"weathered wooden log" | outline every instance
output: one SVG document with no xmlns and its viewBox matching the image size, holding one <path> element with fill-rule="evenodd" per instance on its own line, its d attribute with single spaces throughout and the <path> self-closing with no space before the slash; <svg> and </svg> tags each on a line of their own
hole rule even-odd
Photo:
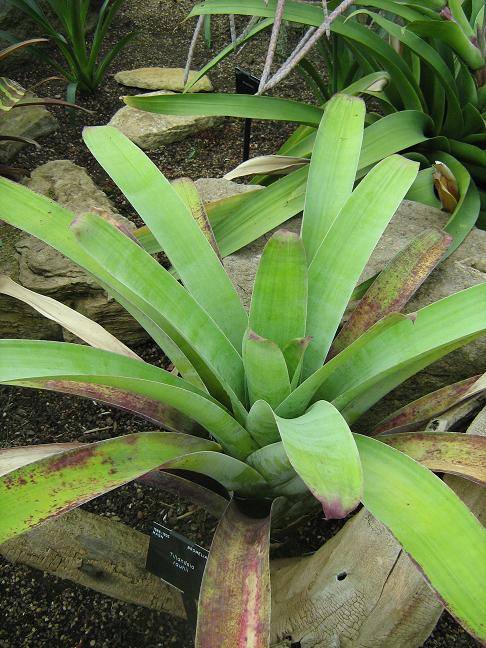
<svg viewBox="0 0 486 648">
<path fill-rule="evenodd" d="M 182 600 L 179 592 L 145 569 L 145 563 L 149 540 L 148 536 L 123 524 L 95 514 L 76 509 L 31 531 L 0 545 L 0 552 L 8 561 L 19 562 L 85 586 L 112 597 L 160 611 L 164 611 L 179 617 L 185 616 Z"/>
<path fill-rule="evenodd" d="M 442 611 L 442 606 L 422 576 L 387 529 L 364 508 L 346 524 L 341 531 L 311 557 L 272 561 L 272 648 L 286 648 L 294 645 L 309 648 L 419 648 L 432 631 Z M 184 612 L 179 593 L 145 570 L 148 536 L 108 519 L 78 510 L 43 525 L 0 546 L 0 553 L 9 560 L 23 563 L 89 587 L 110 596 L 182 617 Z M 486 490 L 471 482 L 455 477 L 448 477 L 447 481 L 483 523 L 486 518 Z M 474 421 L 469 431 L 486 434 L 486 414 L 482 413 L 476 420 L 483 420 L 480 427 Z"/>
</svg>

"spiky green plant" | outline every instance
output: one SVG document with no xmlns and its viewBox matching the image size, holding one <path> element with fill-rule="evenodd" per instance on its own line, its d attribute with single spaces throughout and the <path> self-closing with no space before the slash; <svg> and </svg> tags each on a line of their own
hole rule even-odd
<svg viewBox="0 0 486 648">
<path fill-rule="evenodd" d="M 418 163 L 393 154 L 380 162 L 353 188 L 362 148 L 365 107 L 360 99 L 338 94 L 329 103 L 320 124 L 310 170 L 301 236 L 280 230 L 267 243 L 258 269 L 249 314 L 245 311 L 217 253 L 218 236 L 214 237 L 190 180 L 171 185 L 141 151 L 113 127 L 86 128 L 84 138 L 90 150 L 123 191 L 168 256 L 179 279 L 158 264 L 131 236 L 96 213 L 77 217 L 53 202 L 7 180 L 0 180 L 0 218 L 49 243 L 91 273 L 153 337 L 181 375 L 147 364 L 103 329 L 51 299 L 33 294 L 4 277 L 0 288 L 63 324 L 94 347 L 56 342 L 17 340 L 0 340 L 0 383 L 59 391 L 92 398 L 142 414 L 169 431 L 141 433 L 73 447 L 55 445 L 5 449 L 0 454 L 0 543 L 150 471 L 155 481 L 164 469 L 194 471 L 219 481 L 232 496 L 217 530 L 202 586 L 196 645 L 226 648 L 268 645 L 270 598 L 268 555 L 271 515 L 289 514 L 295 505 L 317 498 L 328 518 L 344 518 L 361 502 L 394 533 L 456 617 L 475 635 L 485 639 L 483 608 L 486 594 L 484 572 L 485 531 L 464 504 L 431 470 L 455 472 L 485 482 L 484 439 L 459 435 L 389 434 L 396 426 L 393 418 L 383 424 L 378 438 L 353 433 L 350 426 L 385 394 L 434 360 L 480 336 L 486 329 L 486 284 L 451 295 L 408 316 L 398 312 L 444 252 L 451 239 L 439 231 L 424 234 L 378 278 L 345 328 L 336 336 L 343 315 L 368 258 L 418 172 Z M 477 378 L 426 400 L 419 408 L 429 413 L 465 397 L 479 386 Z M 400 425 L 417 423 L 417 408 L 399 415 Z"/>
<path fill-rule="evenodd" d="M 133 31 L 122 38 L 108 52 L 101 54 L 107 33 L 125 0 L 104 0 L 96 16 L 96 21 L 92 37 L 89 33 L 88 26 L 90 0 L 48 0 L 46 4 L 35 0 L 6 0 L 12 5 L 21 11 L 39 26 L 43 36 L 47 37 L 58 49 L 64 59 L 64 64 L 60 64 L 54 57 L 46 57 L 50 65 L 69 82 L 68 97 L 73 100 L 77 92 L 93 92 L 102 81 L 111 62 L 134 36 Z"/>
</svg>

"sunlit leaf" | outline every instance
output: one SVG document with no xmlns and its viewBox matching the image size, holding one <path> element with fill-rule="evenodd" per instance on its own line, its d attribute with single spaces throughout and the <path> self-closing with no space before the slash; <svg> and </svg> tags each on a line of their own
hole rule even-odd
<svg viewBox="0 0 486 648">
<path fill-rule="evenodd" d="M 355 434 L 363 468 L 364 480 L 363 503 L 370 512 L 389 528 L 405 550 L 417 564 L 449 610 L 466 628 L 469 632 L 482 641 L 486 639 L 484 608 L 486 601 L 486 531 L 457 495 L 439 478 L 426 468 L 402 453 L 376 440 Z"/>
</svg>

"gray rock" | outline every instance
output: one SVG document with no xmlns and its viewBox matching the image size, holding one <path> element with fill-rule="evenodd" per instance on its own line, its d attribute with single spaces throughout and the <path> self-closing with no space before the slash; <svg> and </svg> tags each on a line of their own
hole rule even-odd
<svg viewBox="0 0 486 648">
<path fill-rule="evenodd" d="M 117 128 L 136 144 L 145 150 L 153 150 L 163 145 L 183 140 L 192 135 L 221 123 L 223 118 L 209 116 L 188 116 L 160 115 L 139 110 L 128 105 L 118 110 L 108 124 Z M 164 91 L 145 93 L 149 96 L 164 94 L 174 94 Z"/>
<path fill-rule="evenodd" d="M 30 178 L 26 179 L 25 184 L 31 189 L 54 200 L 62 206 L 77 215 L 87 212 L 95 208 L 99 208 L 109 213 L 116 218 L 122 221 L 131 228 L 133 224 L 115 211 L 111 202 L 104 192 L 98 188 L 83 167 L 79 166 L 68 160 L 54 160 L 39 167 L 32 172 Z"/>
<path fill-rule="evenodd" d="M 7 0 L 0 0 L 0 31 L 13 33 L 19 40 L 30 38 L 39 33 L 36 24 L 28 18 L 25 13 L 15 7 Z M 0 49 L 10 44 L 0 33 Z M 19 56 L 19 53 L 14 56 Z"/>
<path fill-rule="evenodd" d="M 202 201 L 205 203 L 215 202 L 235 195 L 261 189 L 261 185 L 248 185 L 242 184 L 223 178 L 199 178 L 195 183 Z"/>
<path fill-rule="evenodd" d="M 184 76 L 184 68 L 146 67 L 130 70 L 120 71 L 114 75 L 114 79 L 119 83 L 128 87 L 132 87 L 150 90 L 165 90 L 177 92 L 183 92 L 185 84 L 183 80 Z M 211 92 L 213 88 L 212 84 L 208 77 L 204 76 L 191 87 L 190 92 Z M 189 75 L 189 82 L 196 76 L 197 71 L 191 71 Z"/>
<path fill-rule="evenodd" d="M 58 121 L 45 107 L 41 106 L 14 108 L 4 113 L 0 114 L 0 133 L 3 135 L 9 135 L 17 137 L 24 137 L 29 139 L 38 140 L 56 131 L 58 127 Z M 0 162 L 4 163 L 9 161 L 23 148 L 28 145 L 22 142 L 5 140 L 0 143 Z"/>
<path fill-rule="evenodd" d="M 27 288 L 55 298 L 87 315 L 104 326 L 112 333 L 128 344 L 135 344 L 148 336 L 123 308 L 105 294 L 93 278 L 61 254 L 41 241 L 3 224 L 0 231 L 0 237 L 5 244 L 0 253 L 0 273 L 9 275 Z M 26 183 L 31 189 L 54 200 L 77 215 L 90 211 L 94 208 L 102 209 L 132 229 L 133 224 L 115 211 L 111 202 L 103 192 L 99 190 L 84 169 L 67 160 L 59 160 L 50 162 L 36 169 Z M 0 295 L 0 337 L 17 337 L 72 340 L 73 336 L 17 300 Z"/>
</svg>

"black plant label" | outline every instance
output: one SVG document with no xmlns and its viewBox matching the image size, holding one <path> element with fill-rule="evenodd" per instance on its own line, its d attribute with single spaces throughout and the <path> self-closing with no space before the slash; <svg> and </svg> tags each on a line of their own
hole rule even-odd
<svg viewBox="0 0 486 648">
<path fill-rule="evenodd" d="M 166 582 L 192 598 L 198 597 L 202 579 L 209 552 L 182 535 L 157 523 L 153 523 L 146 563 L 147 570 L 161 578 Z"/>
</svg>

